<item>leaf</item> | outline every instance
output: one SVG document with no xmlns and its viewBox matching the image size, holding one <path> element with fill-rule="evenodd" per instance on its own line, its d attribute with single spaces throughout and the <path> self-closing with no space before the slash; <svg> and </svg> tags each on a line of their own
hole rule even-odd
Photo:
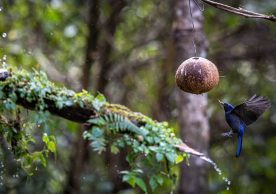
<svg viewBox="0 0 276 194">
<path fill-rule="evenodd" d="M 143 181 L 144 180 L 138 177 L 135 177 L 135 181 L 138 186 L 145 192 L 147 192 L 147 190 L 145 182 Z"/>
<path fill-rule="evenodd" d="M 135 187 L 136 179 L 135 177 L 127 174 L 123 176 L 123 182 L 127 182 L 129 184 L 133 187 Z"/>
<path fill-rule="evenodd" d="M 138 173 L 143 174 L 143 170 L 138 168 L 133 170 L 134 173 Z"/>
<path fill-rule="evenodd" d="M 43 154 L 40 155 L 40 160 L 43 167 L 46 167 L 47 163 L 45 158 Z"/>
<path fill-rule="evenodd" d="M 54 141 L 49 141 L 47 144 L 47 148 L 52 152 L 54 152 L 52 153 L 56 152 L 56 148 L 55 143 Z"/>
<path fill-rule="evenodd" d="M 157 161 L 159 162 L 163 160 L 164 156 L 164 155 L 160 153 L 156 153 L 156 157 L 155 155 Z"/>
<path fill-rule="evenodd" d="M 83 134 L 83 138 L 86 139 L 90 139 L 91 137 L 91 133 L 87 132 L 89 131 L 84 131 Z"/>
<path fill-rule="evenodd" d="M 165 155 L 168 161 L 172 162 L 170 163 L 175 163 L 175 153 L 171 152 L 167 153 Z"/>
<path fill-rule="evenodd" d="M 153 144 L 154 142 L 154 141 L 153 137 L 149 136 L 147 136 L 146 139 L 147 140 L 149 144 Z"/>
<path fill-rule="evenodd" d="M 99 118 L 88 119 L 90 120 L 86 121 L 92 124 L 99 125 L 97 126 L 102 126 L 106 124 L 106 121 L 101 117 L 97 117 Z"/>
<path fill-rule="evenodd" d="M 93 126 L 92 129 L 91 133 L 92 137 L 92 139 L 98 138 L 102 136 L 103 134 L 102 128 L 101 130 L 99 127 Z"/>
<path fill-rule="evenodd" d="M 94 151 L 98 151 L 96 152 L 100 153 L 104 151 L 105 151 L 105 139 L 101 137 L 102 138 L 97 138 L 92 141 L 91 144 L 90 144 Z"/>
<path fill-rule="evenodd" d="M 163 185 L 164 181 L 163 177 L 160 175 L 159 176 L 155 176 L 156 179 L 159 185 Z"/>
<path fill-rule="evenodd" d="M 122 170 L 124 171 L 120 171 L 120 174 L 128 174 L 130 172 L 126 170 Z"/>
<path fill-rule="evenodd" d="M 156 180 L 154 176 L 153 176 L 149 178 L 151 179 L 150 180 L 149 183 L 152 190 L 152 191 L 156 191 L 154 190 L 156 189 L 158 185 Z"/>
<path fill-rule="evenodd" d="M 47 146 L 48 141 L 49 143 L 49 138 L 47 134 L 48 133 L 44 133 L 42 139 L 42 140 Z"/>
<path fill-rule="evenodd" d="M 121 150 L 117 149 L 119 148 L 113 145 L 111 147 L 111 152 L 114 154 L 120 153 L 118 152 Z"/>
<path fill-rule="evenodd" d="M 183 161 L 183 156 L 181 155 L 177 155 L 175 158 L 175 163 L 177 164 Z"/>
<path fill-rule="evenodd" d="M 98 94 L 95 98 L 92 103 L 93 107 L 98 111 L 100 110 L 102 106 L 106 103 L 106 100 L 103 94 L 99 93 Z"/>
<path fill-rule="evenodd" d="M 73 102 L 69 100 L 68 100 L 63 103 L 67 106 L 72 106 L 73 104 Z"/>
</svg>

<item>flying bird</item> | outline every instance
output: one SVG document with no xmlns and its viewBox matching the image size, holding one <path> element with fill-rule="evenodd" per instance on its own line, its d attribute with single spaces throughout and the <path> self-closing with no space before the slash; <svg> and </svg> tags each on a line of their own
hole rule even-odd
<svg viewBox="0 0 276 194">
<path fill-rule="evenodd" d="M 242 140 L 244 132 L 245 127 L 251 124 L 256 121 L 265 110 L 271 106 L 270 102 L 267 98 L 262 96 L 258 96 L 255 94 L 250 98 L 243 103 L 234 107 L 234 106 L 228 103 L 223 102 L 219 101 L 222 105 L 224 109 L 226 122 L 227 122 L 231 129 L 229 132 L 221 134 L 224 136 L 231 136 L 235 133 L 237 134 L 238 140 L 237 148 L 236 153 L 236 157 L 239 157 L 241 153 L 242 147 Z"/>
</svg>

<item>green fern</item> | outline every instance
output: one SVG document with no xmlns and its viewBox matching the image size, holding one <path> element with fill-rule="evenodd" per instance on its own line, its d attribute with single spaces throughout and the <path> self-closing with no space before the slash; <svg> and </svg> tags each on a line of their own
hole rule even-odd
<svg viewBox="0 0 276 194">
<path fill-rule="evenodd" d="M 93 150 L 98 152 L 99 153 L 104 152 L 106 148 L 106 141 L 104 137 L 104 131 L 98 127 L 97 126 L 93 126 L 89 131 L 85 131 L 83 134 L 83 137 L 91 141 L 90 145 L 93 149 Z"/>
<path fill-rule="evenodd" d="M 140 128 L 135 125 L 128 119 L 121 115 L 113 113 L 108 113 L 106 114 L 105 114 L 96 118 L 91 119 L 87 122 L 100 126 L 104 126 L 108 128 L 109 130 L 118 132 L 121 131 L 129 131 L 136 134 L 140 135 L 145 136 L 147 135 L 148 131 L 142 128 Z"/>
</svg>

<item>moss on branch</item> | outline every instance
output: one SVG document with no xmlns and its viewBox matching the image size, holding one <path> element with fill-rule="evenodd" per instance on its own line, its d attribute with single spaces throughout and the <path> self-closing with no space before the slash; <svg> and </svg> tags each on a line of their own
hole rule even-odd
<svg viewBox="0 0 276 194">
<path fill-rule="evenodd" d="M 146 187 L 142 186 L 137 181 L 141 181 L 141 177 L 146 175 L 141 173 L 143 168 L 150 169 L 147 175 L 151 182 L 155 182 L 158 180 L 167 178 L 171 179 L 176 177 L 171 169 L 176 164 L 182 161 L 188 154 L 203 155 L 192 149 L 182 142 L 175 134 L 173 129 L 165 122 L 157 122 L 146 116 L 140 113 L 134 112 L 122 105 L 108 103 L 102 94 L 98 94 L 94 96 L 86 91 L 77 93 L 64 87 L 60 86 L 49 81 L 45 73 L 36 71 L 30 73 L 23 70 L 18 70 L 10 73 L 4 71 L 0 71 L 0 93 L 1 111 L 9 110 L 16 111 L 17 104 L 23 106 L 24 108 L 40 112 L 49 112 L 53 114 L 78 123 L 86 123 L 91 126 L 84 134 L 84 138 L 90 140 L 92 148 L 96 151 L 100 153 L 106 149 L 106 144 L 110 145 L 111 151 L 115 154 L 124 148 L 128 148 L 127 160 L 131 167 L 130 171 L 123 171 L 123 180 L 134 186 L 136 181 L 137 184 L 142 190 L 147 191 Z M 44 135 L 43 140 L 48 146 L 49 151 L 54 151 L 53 140 Z M 14 137 L 19 141 L 25 135 L 17 136 Z M 4 130 L 0 130 L 3 133 L 9 133 Z M 12 134 L 10 139 L 14 138 Z"/>
<path fill-rule="evenodd" d="M 39 110 L 48 111 L 53 114 L 78 123 L 85 123 L 89 119 L 98 114 L 96 112 L 115 113 L 126 117 L 136 124 L 142 124 L 146 117 L 140 113 L 134 112 L 122 105 L 116 104 L 110 104 L 105 101 L 102 105 L 101 110 L 97 110 L 98 100 L 96 95 L 96 97 L 84 90 L 81 92 L 77 93 L 64 87 L 60 87 L 48 80 L 46 74 L 43 72 L 37 72 L 29 73 L 23 70 L 9 73 L 6 80 L 2 80 L 0 86 L 3 92 L 1 96 L 3 98 L 11 97 L 11 94 L 17 94 L 11 98 L 16 98 L 16 103 L 30 110 Z"/>
</svg>

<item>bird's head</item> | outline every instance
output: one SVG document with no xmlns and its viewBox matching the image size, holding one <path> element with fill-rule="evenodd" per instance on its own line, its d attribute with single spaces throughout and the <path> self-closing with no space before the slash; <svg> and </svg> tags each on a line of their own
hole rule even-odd
<svg viewBox="0 0 276 194">
<path fill-rule="evenodd" d="M 224 108 L 225 112 L 231 111 L 235 108 L 230 104 L 225 102 L 223 102 L 219 100 L 219 102 L 223 108 Z"/>
</svg>

